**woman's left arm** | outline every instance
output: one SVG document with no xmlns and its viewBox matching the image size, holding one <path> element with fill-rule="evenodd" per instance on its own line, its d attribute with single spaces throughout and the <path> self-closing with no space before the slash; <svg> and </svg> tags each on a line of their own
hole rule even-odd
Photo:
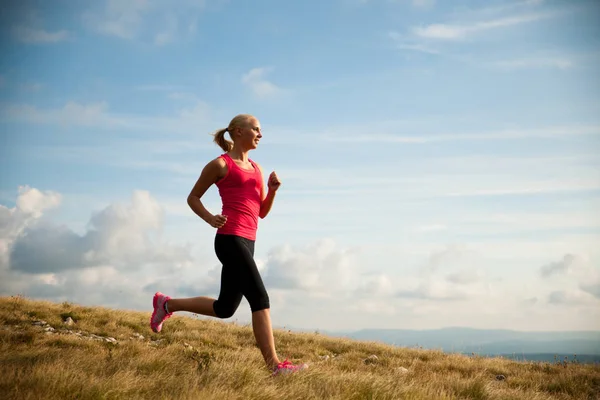
<svg viewBox="0 0 600 400">
<path fill-rule="evenodd" d="M 259 215 L 260 218 L 263 219 L 267 216 L 270 211 L 273 204 L 276 192 L 281 184 L 277 175 L 274 170 L 270 175 L 267 182 L 268 191 L 265 196 L 264 183 L 261 189 L 261 194 L 262 200 Z M 263 175 L 262 167 L 259 165 L 261 176 Z"/>
</svg>

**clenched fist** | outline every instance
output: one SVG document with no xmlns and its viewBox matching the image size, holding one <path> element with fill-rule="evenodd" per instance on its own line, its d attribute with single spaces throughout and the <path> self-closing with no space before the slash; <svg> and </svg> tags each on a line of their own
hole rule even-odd
<svg viewBox="0 0 600 400">
<path fill-rule="evenodd" d="M 227 216 L 226 216 L 218 214 L 213 216 L 207 221 L 212 227 L 217 228 L 221 228 L 225 224 L 227 220 Z"/>
<path fill-rule="evenodd" d="M 268 189 L 274 191 L 276 191 L 279 187 L 281 184 L 274 170 L 270 175 L 268 181 Z"/>
</svg>

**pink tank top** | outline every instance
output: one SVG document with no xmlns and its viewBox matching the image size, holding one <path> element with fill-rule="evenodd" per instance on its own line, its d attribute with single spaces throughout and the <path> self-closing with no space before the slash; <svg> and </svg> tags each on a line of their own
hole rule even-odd
<svg viewBox="0 0 600 400">
<path fill-rule="evenodd" d="M 259 167 L 251 160 L 249 160 L 254 169 L 250 170 L 243 169 L 235 163 L 231 157 L 225 153 L 220 156 L 226 161 L 228 171 L 224 178 L 223 178 L 216 183 L 222 200 L 222 215 L 227 215 L 227 220 L 224 226 L 217 230 L 217 234 L 227 234 L 240 236 L 251 240 L 255 240 L 261 203 L 261 189 L 263 185 L 263 179 Z"/>
</svg>

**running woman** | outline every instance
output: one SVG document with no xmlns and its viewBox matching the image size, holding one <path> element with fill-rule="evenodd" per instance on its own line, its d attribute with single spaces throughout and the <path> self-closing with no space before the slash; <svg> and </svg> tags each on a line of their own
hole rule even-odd
<svg viewBox="0 0 600 400">
<path fill-rule="evenodd" d="M 220 293 L 218 299 L 204 297 L 174 299 L 158 291 L 153 298 L 153 311 L 150 322 L 151 329 L 155 332 L 160 332 L 164 321 L 175 312 L 184 311 L 225 319 L 233 316 L 244 296 L 249 303 L 252 313 L 252 323 L 254 335 L 267 366 L 276 374 L 307 368 L 306 364 L 294 365 L 287 360 L 280 362 L 276 353 L 270 315 L 270 300 L 254 259 L 254 248 L 259 217 L 264 219 L 271 209 L 277 191 L 281 184 L 274 170 L 269 176 L 265 193 L 262 168 L 248 156 L 249 151 L 257 148 L 262 135 L 259 121 L 251 115 L 241 114 L 234 117 L 227 128 L 218 130 L 214 135 L 214 140 L 225 152 L 211 161 L 204 167 L 187 200 L 191 209 L 208 224 L 217 229 L 214 241 L 215 252 L 222 265 Z M 201 198 L 212 184 L 216 185 L 222 200 L 222 214 L 213 215 L 204 207 Z M 225 133 L 229 133 L 232 141 L 225 139 Z"/>
</svg>

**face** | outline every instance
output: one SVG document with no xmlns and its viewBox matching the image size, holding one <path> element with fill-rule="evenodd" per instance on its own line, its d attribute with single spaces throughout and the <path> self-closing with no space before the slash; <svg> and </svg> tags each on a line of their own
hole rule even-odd
<svg viewBox="0 0 600 400">
<path fill-rule="evenodd" d="M 262 137 L 261 128 L 259 121 L 255 117 L 247 120 L 245 124 L 244 124 L 238 128 L 238 136 L 240 144 L 244 147 L 249 149 L 253 149 L 257 148 L 259 141 Z"/>
</svg>

